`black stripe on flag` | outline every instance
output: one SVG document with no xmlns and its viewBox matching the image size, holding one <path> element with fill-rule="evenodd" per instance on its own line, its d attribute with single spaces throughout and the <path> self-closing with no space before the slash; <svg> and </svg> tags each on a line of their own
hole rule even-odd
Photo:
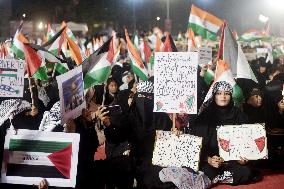
<svg viewBox="0 0 284 189">
<path fill-rule="evenodd" d="M 33 177 L 52 178 L 59 178 L 68 179 L 53 166 L 34 165 L 16 164 L 8 164 L 7 167 L 7 171 L 6 176 L 14 176 L 29 177 Z"/>
</svg>

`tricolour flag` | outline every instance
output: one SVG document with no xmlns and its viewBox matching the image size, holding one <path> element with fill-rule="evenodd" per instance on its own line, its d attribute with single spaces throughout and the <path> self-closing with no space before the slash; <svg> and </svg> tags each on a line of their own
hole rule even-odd
<svg viewBox="0 0 284 189">
<path fill-rule="evenodd" d="M 7 163 L 7 171 L 6 176 L 36 177 L 49 178 L 56 178 L 69 179 L 70 177 L 71 164 L 72 148 L 72 142 L 66 142 L 48 141 L 40 140 L 18 139 L 11 139 L 9 143 L 9 160 Z"/>
<path fill-rule="evenodd" d="M 139 53 L 135 47 L 134 46 L 130 39 L 128 34 L 127 29 L 125 29 L 125 33 L 127 44 L 127 46 L 130 58 L 132 62 L 132 68 L 134 73 L 143 81 L 148 80 L 149 74 L 148 76 L 148 72 L 145 66 L 144 65 Z"/>
<path fill-rule="evenodd" d="M 190 27 L 187 32 L 188 36 L 188 50 L 189 52 L 193 52 L 196 48 L 195 37 L 194 33 Z"/>
<path fill-rule="evenodd" d="M 21 32 L 23 24 L 23 21 L 21 21 L 20 25 L 17 30 L 14 36 L 12 45 L 11 49 L 15 55 L 15 57 L 19 58 L 20 59 L 24 59 L 24 51 L 23 42 L 18 39 L 19 37 L 23 39 L 24 37 L 22 33 Z M 28 42 L 26 38 L 25 40 L 27 42 Z"/>
<path fill-rule="evenodd" d="M 103 83 L 107 80 L 110 74 L 111 70 L 111 65 L 113 61 L 114 56 L 113 41 L 112 43 L 113 38 L 112 37 L 105 43 L 96 51 L 86 59 L 83 61 L 82 66 L 83 73 L 84 77 L 84 89 L 87 89 L 95 85 Z"/>
<path fill-rule="evenodd" d="M 47 40 L 50 40 L 55 34 L 54 30 L 52 29 L 50 23 L 48 23 L 47 29 L 47 33 L 46 37 L 47 35 Z"/>
<path fill-rule="evenodd" d="M 216 34 L 222 25 L 223 21 L 215 16 L 193 5 L 192 5 L 190 14 L 188 28 L 190 28 L 197 34 L 201 35 L 203 38 L 212 40 L 216 40 Z"/>
</svg>

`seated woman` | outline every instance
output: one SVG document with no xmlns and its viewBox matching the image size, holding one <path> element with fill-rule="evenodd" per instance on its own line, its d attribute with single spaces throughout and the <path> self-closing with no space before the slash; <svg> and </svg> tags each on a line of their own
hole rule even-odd
<svg viewBox="0 0 284 189">
<path fill-rule="evenodd" d="M 219 175 L 225 175 L 231 178 L 229 183 L 234 184 L 232 185 L 247 184 L 252 180 L 253 176 L 251 169 L 247 165 L 246 167 L 247 160 L 225 162 L 219 155 L 219 151 L 217 139 L 217 134 L 216 127 L 223 125 L 233 125 L 242 124 L 247 122 L 247 118 L 238 108 L 234 106 L 232 98 L 233 89 L 231 85 L 224 81 L 215 83 L 212 94 L 212 98 L 207 101 L 207 106 L 203 110 L 198 116 L 192 125 L 191 134 L 198 136 L 203 137 L 202 144 L 201 156 L 200 161 L 200 170 L 204 172 L 214 184 L 220 180 L 221 180 Z"/>
</svg>

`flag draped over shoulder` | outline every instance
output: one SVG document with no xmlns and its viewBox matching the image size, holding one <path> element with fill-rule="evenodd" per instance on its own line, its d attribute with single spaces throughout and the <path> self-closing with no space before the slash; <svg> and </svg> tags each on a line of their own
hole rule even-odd
<svg viewBox="0 0 284 189">
<path fill-rule="evenodd" d="M 113 38 L 112 37 L 106 42 L 98 49 L 91 55 L 86 59 L 83 61 L 82 66 L 83 73 L 84 77 L 84 88 L 87 89 L 95 85 L 106 82 L 110 74 L 111 70 L 111 65 L 113 61 L 114 57 L 113 41 L 112 43 Z"/>
<path fill-rule="evenodd" d="M 130 58 L 132 62 L 132 67 L 133 71 L 140 79 L 144 81 L 148 80 L 149 75 L 147 70 L 143 63 L 143 62 L 139 53 L 135 47 L 134 46 L 129 37 L 127 30 L 125 28 L 125 33 L 127 45 L 128 50 Z"/>
<path fill-rule="evenodd" d="M 188 28 L 191 28 L 195 33 L 200 35 L 203 38 L 212 40 L 216 40 L 216 34 L 222 25 L 223 21 L 215 16 L 193 5 L 192 5 L 190 14 Z"/>
</svg>

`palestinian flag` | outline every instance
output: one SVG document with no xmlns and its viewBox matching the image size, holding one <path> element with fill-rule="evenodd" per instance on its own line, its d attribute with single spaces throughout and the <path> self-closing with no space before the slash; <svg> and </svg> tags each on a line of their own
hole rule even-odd
<svg viewBox="0 0 284 189">
<path fill-rule="evenodd" d="M 127 29 L 125 29 L 125 33 L 127 44 L 129 55 L 132 62 L 132 68 L 134 73 L 143 81 L 148 80 L 148 72 L 145 66 L 144 65 L 142 60 L 138 51 L 134 46 L 130 39 L 128 34 Z"/>
<path fill-rule="evenodd" d="M 222 20 L 211 14 L 193 5 L 192 5 L 190 14 L 188 28 L 190 28 L 195 32 L 193 33 L 199 34 L 203 38 L 212 40 L 216 40 L 216 34 L 221 27 L 223 22 Z"/>
<path fill-rule="evenodd" d="M 46 141 L 40 140 L 18 139 L 10 139 L 9 146 L 9 159 L 7 163 L 7 171 L 6 176 L 36 177 L 49 178 L 56 178 L 69 179 L 70 177 L 71 164 L 72 148 L 72 142 L 68 142 Z"/>
<path fill-rule="evenodd" d="M 176 52 L 178 51 L 170 34 L 167 34 L 166 39 L 164 43 L 164 47 L 163 52 Z"/>
<path fill-rule="evenodd" d="M 67 24 L 63 21 L 61 25 L 62 28 L 66 28 L 66 32 L 67 36 L 73 40 L 77 45 L 78 43 L 78 41 L 77 41 L 75 36 L 71 30 L 69 29 L 71 28 L 68 28 Z"/>
<path fill-rule="evenodd" d="M 266 34 L 266 33 L 259 31 L 255 29 L 251 29 L 247 31 L 242 35 L 241 36 L 238 40 L 241 41 L 246 42 L 250 42 L 260 40 L 269 42 L 271 41 L 271 37 L 267 35 Z"/>
<path fill-rule="evenodd" d="M 228 64 L 230 65 L 230 68 L 234 77 L 237 78 L 249 79 L 252 80 L 257 83 L 258 82 L 246 58 L 241 48 L 240 44 L 238 44 L 234 37 L 232 32 L 228 26 L 229 25 L 225 22 L 222 28 L 222 33 L 218 54 L 218 58 L 223 60 Z"/>
<path fill-rule="evenodd" d="M 23 25 L 23 21 L 21 21 L 20 25 L 17 30 L 14 36 L 12 45 L 11 49 L 17 58 L 22 59 L 24 59 L 24 51 L 23 42 L 18 39 L 19 37 L 23 39 L 24 39 L 24 37 L 22 33 L 21 34 L 21 30 Z M 27 38 L 26 40 L 25 38 L 25 42 L 28 42 Z"/>
<path fill-rule="evenodd" d="M 84 77 L 84 89 L 87 89 L 95 85 L 103 83 L 107 80 L 110 74 L 111 70 L 111 65 L 113 61 L 114 56 L 113 41 L 112 43 L 113 38 L 112 37 L 105 43 L 96 51 L 86 59 L 83 61 L 82 66 L 83 73 Z"/>
</svg>

